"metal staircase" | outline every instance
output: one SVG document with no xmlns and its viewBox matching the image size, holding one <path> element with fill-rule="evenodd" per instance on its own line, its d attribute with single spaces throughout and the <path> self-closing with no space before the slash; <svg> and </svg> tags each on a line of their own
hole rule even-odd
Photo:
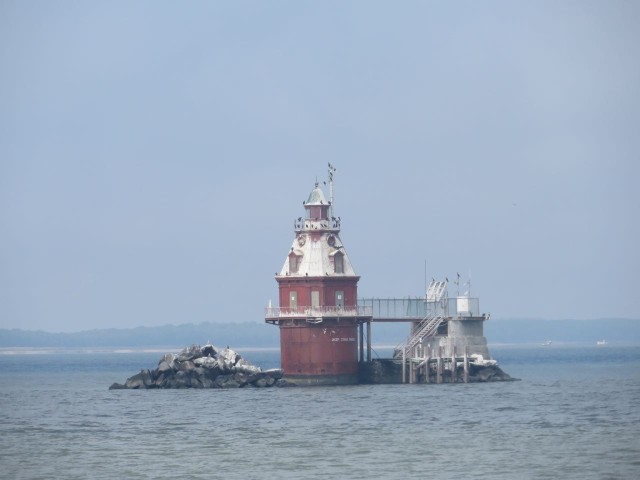
<svg viewBox="0 0 640 480">
<path fill-rule="evenodd" d="M 409 358 L 413 349 L 421 342 L 423 338 L 433 336 L 436 332 L 438 327 L 444 319 L 444 317 L 438 314 L 433 314 L 425 317 L 416 327 L 414 331 L 407 339 L 404 343 L 399 345 L 396 349 L 397 354 L 395 355 L 402 357 L 402 353 L 404 350 L 404 358 Z"/>
<path fill-rule="evenodd" d="M 425 300 L 426 304 L 426 309 L 429 313 L 414 327 L 412 332 L 404 343 L 397 346 L 394 357 L 409 359 L 414 348 L 421 342 L 423 338 L 433 336 L 437 331 L 438 326 L 445 320 L 446 312 L 447 286 L 448 281 L 437 281 L 433 280 L 427 289 Z"/>
</svg>

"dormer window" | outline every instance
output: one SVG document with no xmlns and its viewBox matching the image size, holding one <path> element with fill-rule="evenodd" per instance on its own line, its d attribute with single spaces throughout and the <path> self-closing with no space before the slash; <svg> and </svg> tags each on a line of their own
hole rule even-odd
<svg viewBox="0 0 640 480">
<path fill-rule="evenodd" d="M 289 256 L 289 274 L 298 273 L 299 268 L 301 259 L 301 256 L 294 254 L 296 253 L 291 253 Z"/>
<path fill-rule="evenodd" d="M 337 273 L 344 273 L 344 262 L 343 255 L 341 252 L 337 252 L 334 256 L 334 272 Z"/>
</svg>

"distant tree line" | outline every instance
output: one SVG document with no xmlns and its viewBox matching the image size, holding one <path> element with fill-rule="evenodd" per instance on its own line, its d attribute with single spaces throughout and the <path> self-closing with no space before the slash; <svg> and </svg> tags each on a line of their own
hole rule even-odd
<svg viewBox="0 0 640 480">
<path fill-rule="evenodd" d="M 279 329 L 274 326 L 257 322 L 231 323 L 218 323 L 207 322 L 198 324 L 167 325 L 155 327 L 139 327 L 128 329 L 97 329 L 71 333 L 56 333 L 15 329 L 0 329 L 0 347 L 70 347 L 182 347 L 186 345 L 211 343 L 221 347 L 229 345 L 235 348 L 257 347 L 262 348 L 279 347 Z M 491 319 L 485 323 L 484 333 L 489 343 L 539 343 L 547 341 L 593 343 L 604 338 L 608 342 L 640 343 L 640 320 L 628 319 L 560 320 L 516 319 Z M 408 333 L 408 324 L 379 324 L 372 325 L 372 340 L 374 345 L 394 346 L 403 341 Z"/>
</svg>

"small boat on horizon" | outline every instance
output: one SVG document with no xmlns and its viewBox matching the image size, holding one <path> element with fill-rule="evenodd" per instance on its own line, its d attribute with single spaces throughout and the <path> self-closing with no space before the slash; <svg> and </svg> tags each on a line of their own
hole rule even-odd
<svg viewBox="0 0 640 480">
<path fill-rule="evenodd" d="M 547 346 L 552 344 L 552 341 L 548 340 L 544 342 L 540 345 L 544 346 Z"/>
<path fill-rule="evenodd" d="M 602 339 L 604 340 L 599 340 L 596 342 L 598 346 L 599 345 L 607 345 L 607 344 L 606 340 Z"/>
</svg>

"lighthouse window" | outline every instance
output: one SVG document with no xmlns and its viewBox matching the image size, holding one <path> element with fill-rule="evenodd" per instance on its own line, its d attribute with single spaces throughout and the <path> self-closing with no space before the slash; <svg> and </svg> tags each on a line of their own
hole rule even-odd
<svg viewBox="0 0 640 480">
<path fill-rule="evenodd" d="M 337 273 L 344 273 L 344 266 L 343 255 L 339 253 L 337 253 L 334 257 L 334 272 Z"/>
<path fill-rule="evenodd" d="M 294 254 L 293 254 L 289 256 L 289 272 L 292 273 L 297 273 L 299 268 L 299 259 L 300 257 Z"/>
<path fill-rule="evenodd" d="M 336 291 L 335 296 L 335 301 L 336 307 L 341 308 L 345 307 L 344 306 L 344 292 L 342 291 Z"/>
</svg>

